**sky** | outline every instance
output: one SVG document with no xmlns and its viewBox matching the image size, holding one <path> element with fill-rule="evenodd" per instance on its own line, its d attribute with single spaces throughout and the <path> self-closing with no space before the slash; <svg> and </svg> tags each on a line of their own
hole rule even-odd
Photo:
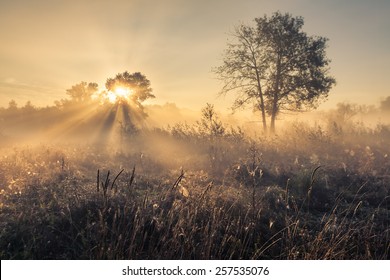
<svg viewBox="0 0 390 280">
<path fill-rule="evenodd" d="M 337 85 L 331 90 L 328 101 L 321 108 L 331 107 L 340 102 L 352 102 L 362 104 L 377 104 L 390 93 L 388 82 L 390 75 L 390 0 L 384 0 L 177 0 L 113 0 L 109 1 L 91 0 L 0 0 L 0 106 L 7 106 L 12 98 L 22 107 L 28 99 L 36 106 L 52 105 L 55 100 L 66 98 L 66 89 L 82 81 L 95 82 L 103 89 L 106 79 L 125 71 L 143 73 L 150 81 L 156 98 L 151 103 L 156 104 L 175 103 L 180 107 L 199 109 L 207 103 L 215 104 L 217 109 L 228 109 L 232 104 L 233 96 L 218 97 L 222 84 L 211 70 L 222 63 L 222 55 L 231 32 L 240 23 L 252 25 L 255 18 L 278 11 L 290 13 L 294 16 L 302 16 L 305 21 L 303 30 L 309 35 L 316 35 L 329 38 L 327 56 L 332 60 L 330 72 L 337 80 Z"/>
</svg>

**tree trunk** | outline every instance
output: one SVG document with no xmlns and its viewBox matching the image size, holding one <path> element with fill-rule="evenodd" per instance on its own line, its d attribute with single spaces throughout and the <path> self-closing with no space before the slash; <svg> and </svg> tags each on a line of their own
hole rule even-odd
<svg viewBox="0 0 390 280">
<path fill-rule="evenodd" d="M 272 106 L 271 118 L 270 129 L 271 134 L 275 134 L 275 122 L 278 110 L 277 105 L 277 100 L 278 102 L 277 95 L 278 94 L 275 94 Z"/>
<path fill-rule="evenodd" d="M 273 117 L 271 120 L 270 131 L 271 135 L 275 135 L 275 120 Z"/>
<path fill-rule="evenodd" d="M 261 106 L 260 110 L 261 109 L 262 118 L 263 130 L 265 134 L 267 131 L 266 117 L 265 113 L 264 104 L 263 98 L 261 95 L 261 101 L 260 108 Z"/>
<path fill-rule="evenodd" d="M 271 124 L 270 126 L 271 134 L 275 134 L 275 122 L 278 111 L 279 94 L 281 78 L 281 58 L 280 51 L 279 51 L 277 56 L 276 67 L 276 78 L 273 91 L 272 109 L 271 114 Z"/>
<path fill-rule="evenodd" d="M 265 111 L 264 100 L 261 86 L 260 79 L 260 75 L 258 70 L 256 66 L 256 76 L 257 82 L 258 92 L 260 99 L 260 106 L 259 106 L 261 111 L 263 128 L 264 133 L 268 132 L 267 131 L 266 116 Z"/>
</svg>

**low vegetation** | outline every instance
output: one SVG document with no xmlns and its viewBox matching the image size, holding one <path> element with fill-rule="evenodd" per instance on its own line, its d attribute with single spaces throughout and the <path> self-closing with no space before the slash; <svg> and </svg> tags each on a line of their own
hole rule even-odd
<svg viewBox="0 0 390 280">
<path fill-rule="evenodd" d="M 271 137 L 249 137 L 238 128 L 231 128 L 220 122 L 210 105 L 202 111 L 202 119 L 195 125 L 178 124 L 165 129 L 141 130 L 130 133 L 121 133 L 121 142 L 104 146 L 94 143 L 66 143 L 8 146 L 2 149 L 0 164 L 0 259 L 390 259 L 390 159 L 390 127 L 385 125 L 370 128 L 354 123 L 325 122 L 320 124 L 291 123 L 285 131 Z"/>
</svg>

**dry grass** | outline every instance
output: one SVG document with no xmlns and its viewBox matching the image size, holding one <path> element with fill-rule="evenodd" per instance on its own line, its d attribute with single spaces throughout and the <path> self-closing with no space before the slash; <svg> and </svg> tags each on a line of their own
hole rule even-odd
<svg viewBox="0 0 390 280">
<path fill-rule="evenodd" d="M 160 157 L 150 145 L 134 147 L 129 140 L 128 154 L 116 153 L 86 146 L 50 146 L 26 147 L 4 150 L 0 163 L 1 212 L 0 217 L 0 259 L 388 259 L 390 255 L 389 219 L 390 201 L 388 147 L 384 145 L 386 139 L 372 131 L 370 146 L 364 141 L 348 142 L 317 129 L 306 131 L 302 140 L 303 132 L 286 134 L 282 137 L 266 138 L 255 141 L 229 134 L 209 141 L 208 135 L 192 134 L 176 127 L 174 131 L 149 131 L 137 136 L 139 142 L 154 137 L 174 143 L 167 156 Z M 182 142 L 187 144 L 184 152 Z"/>
</svg>

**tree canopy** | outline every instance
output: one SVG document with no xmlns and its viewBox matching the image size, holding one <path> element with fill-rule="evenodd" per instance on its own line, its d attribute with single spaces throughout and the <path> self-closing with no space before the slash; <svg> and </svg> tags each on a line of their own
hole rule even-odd
<svg viewBox="0 0 390 280">
<path fill-rule="evenodd" d="M 233 35 L 233 42 L 229 42 L 224 53 L 222 65 L 213 70 L 224 83 L 221 94 L 232 92 L 236 93 L 236 99 L 233 105 L 233 110 L 249 104 L 261 112 L 263 128 L 267 129 L 266 114 L 270 117 L 270 129 L 274 133 L 276 118 L 280 112 L 285 110 L 300 111 L 316 108 L 322 100 L 326 99 L 330 90 L 335 83 L 335 79 L 328 74 L 330 61 L 326 56 L 326 46 L 327 38 L 307 35 L 302 29 L 304 22 L 303 17 L 294 17 L 288 13 L 284 14 L 277 12 L 270 17 L 266 16 L 255 19 L 256 26 L 249 26 L 242 24 L 236 27 Z"/>
<path fill-rule="evenodd" d="M 72 101 L 79 102 L 86 102 L 91 100 L 92 96 L 98 92 L 98 84 L 96 83 L 88 83 L 83 81 L 73 86 L 69 89 L 66 90 L 66 93 L 71 97 Z"/>
<path fill-rule="evenodd" d="M 108 91 L 114 91 L 118 88 L 125 88 L 131 91 L 131 100 L 138 105 L 141 106 L 141 102 L 145 101 L 147 99 L 156 97 L 152 93 L 152 89 L 150 85 L 150 81 L 144 75 L 139 72 L 136 72 L 132 74 L 126 71 L 122 73 L 118 73 L 114 78 L 108 78 L 105 85 Z"/>
<path fill-rule="evenodd" d="M 381 110 L 384 111 L 390 111 L 390 96 L 388 96 L 383 100 L 381 101 L 380 106 Z"/>
</svg>

